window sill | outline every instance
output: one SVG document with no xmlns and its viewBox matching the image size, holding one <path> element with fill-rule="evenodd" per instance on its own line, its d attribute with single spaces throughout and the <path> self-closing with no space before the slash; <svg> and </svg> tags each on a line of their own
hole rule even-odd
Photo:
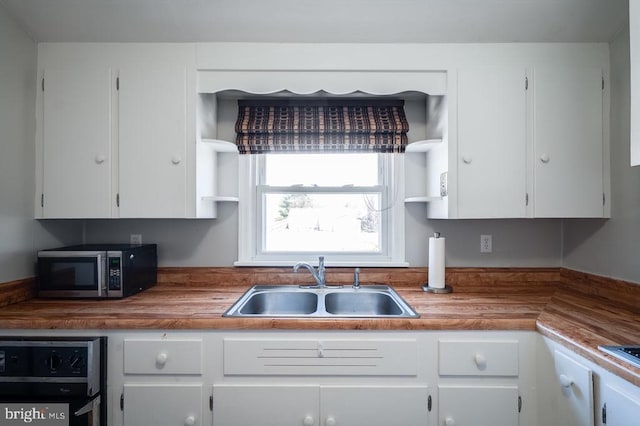
<svg viewBox="0 0 640 426">
<path fill-rule="evenodd" d="M 369 267 L 373 268 L 377 267 L 396 268 L 406 268 L 410 266 L 408 262 L 395 262 L 373 261 L 364 261 L 360 262 L 356 261 L 325 261 L 325 267 Z M 239 267 L 291 267 L 297 262 L 293 261 L 256 260 L 252 261 L 238 261 L 234 262 L 234 266 Z"/>
</svg>

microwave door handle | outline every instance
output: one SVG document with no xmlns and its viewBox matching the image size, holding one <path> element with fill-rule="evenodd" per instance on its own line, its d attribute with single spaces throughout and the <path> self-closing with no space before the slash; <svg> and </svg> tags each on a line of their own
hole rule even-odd
<svg viewBox="0 0 640 426">
<path fill-rule="evenodd" d="M 78 417 L 91 412 L 95 410 L 99 407 L 101 401 L 100 395 L 97 396 L 97 397 L 90 401 L 82 407 L 76 411 L 74 412 L 74 416 Z"/>
<path fill-rule="evenodd" d="M 106 286 L 107 264 L 106 266 L 108 255 L 102 254 L 98 256 L 97 264 L 98 272 L 97 270 L 98 276 L 98 280 L 97 287 L 98 297 L 102 297 L 105 296 L 106 290 Z"/>
</svg>

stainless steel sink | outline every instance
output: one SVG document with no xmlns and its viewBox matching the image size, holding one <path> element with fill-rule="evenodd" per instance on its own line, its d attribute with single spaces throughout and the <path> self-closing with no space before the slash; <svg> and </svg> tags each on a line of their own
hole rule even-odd
<svg viewBox="0 0 640 426">
<path fill-rule="evenodd" d="M 420 316 L 389 286 L 379 285 L 371 285 L 355 288 L 350 286 L 338 287 L 329 286 L 321 288 L 287 285 L 257 285 L 252 287 L 225 312 L 224 316 L 239 317 L 371 317 L 416 318 Z"/>
<path fill-rule="evenodd" d="M 268 289 L 254 292 L 240 307 L 238 312 L 243 315 L 306 315 L 314 313 L 317 308 L 317 302 L 318 298 L 316 294 L 307 291 L 301 292 L 296 292 L 284 290 Z"/>
<path fill-rule="evenodd" d="M 372 314 L 384 316 L 395 316 L 402 315 L 403 310 L 390 294 L 379 292 L 359 292 L 332 292 L 325 295 L 325 309 L 329 314 L 351 316 L 367 316 Z"/>
</svg>

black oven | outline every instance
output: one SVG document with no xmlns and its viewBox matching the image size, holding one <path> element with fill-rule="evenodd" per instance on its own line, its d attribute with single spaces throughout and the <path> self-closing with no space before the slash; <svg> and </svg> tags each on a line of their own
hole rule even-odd
<svg viewBox="0 0 640 426">
<path fill-rule="evenodd" d="M 74 337 L 70 338 L 32 337 L 0 337 L 0 425 L 32 425 L 53 426 L 57 425 L 82 426 L 107 426 L 106 376 L 107 337 Z"/>
</svg>

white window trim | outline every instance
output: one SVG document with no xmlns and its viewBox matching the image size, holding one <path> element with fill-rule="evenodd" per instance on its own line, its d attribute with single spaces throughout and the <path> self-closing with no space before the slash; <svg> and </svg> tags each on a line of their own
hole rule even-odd
<svg viewBox="0 0 640 426">
<path fill-rule="evenodd" d="M 261 254 L 258 245 L 257 232 L 260 232 L 257 215 L 259 211 L 258 206 L 257 188 L 258 180 L 256 163 L 259 157 L 255 155 L 241 155 L 239 159 L 239 226 L 238 259 L 233 265 L 238 266 L 290 266 L 299 261 L 317 262 L 317 256 L 325 253 L 315 253 L 283 254 L 277 253 Z M 393 182 L 386 184 L 394 189 L 395 193 L 390 196 L 392 204 L 389 210 L 387 232 L 388 230 L 388 249 L 386 253 L 376 254 L 338 254 L 332 253 L 325 258 L 325 265 L 339 267 L 408 267 L 409 265 L 405 260 L 405 221 L 404 198 L 404 155 L 392 155 L 387 165 L 392 168 L 389 175 L 393 176 Z"/>
</svg>

